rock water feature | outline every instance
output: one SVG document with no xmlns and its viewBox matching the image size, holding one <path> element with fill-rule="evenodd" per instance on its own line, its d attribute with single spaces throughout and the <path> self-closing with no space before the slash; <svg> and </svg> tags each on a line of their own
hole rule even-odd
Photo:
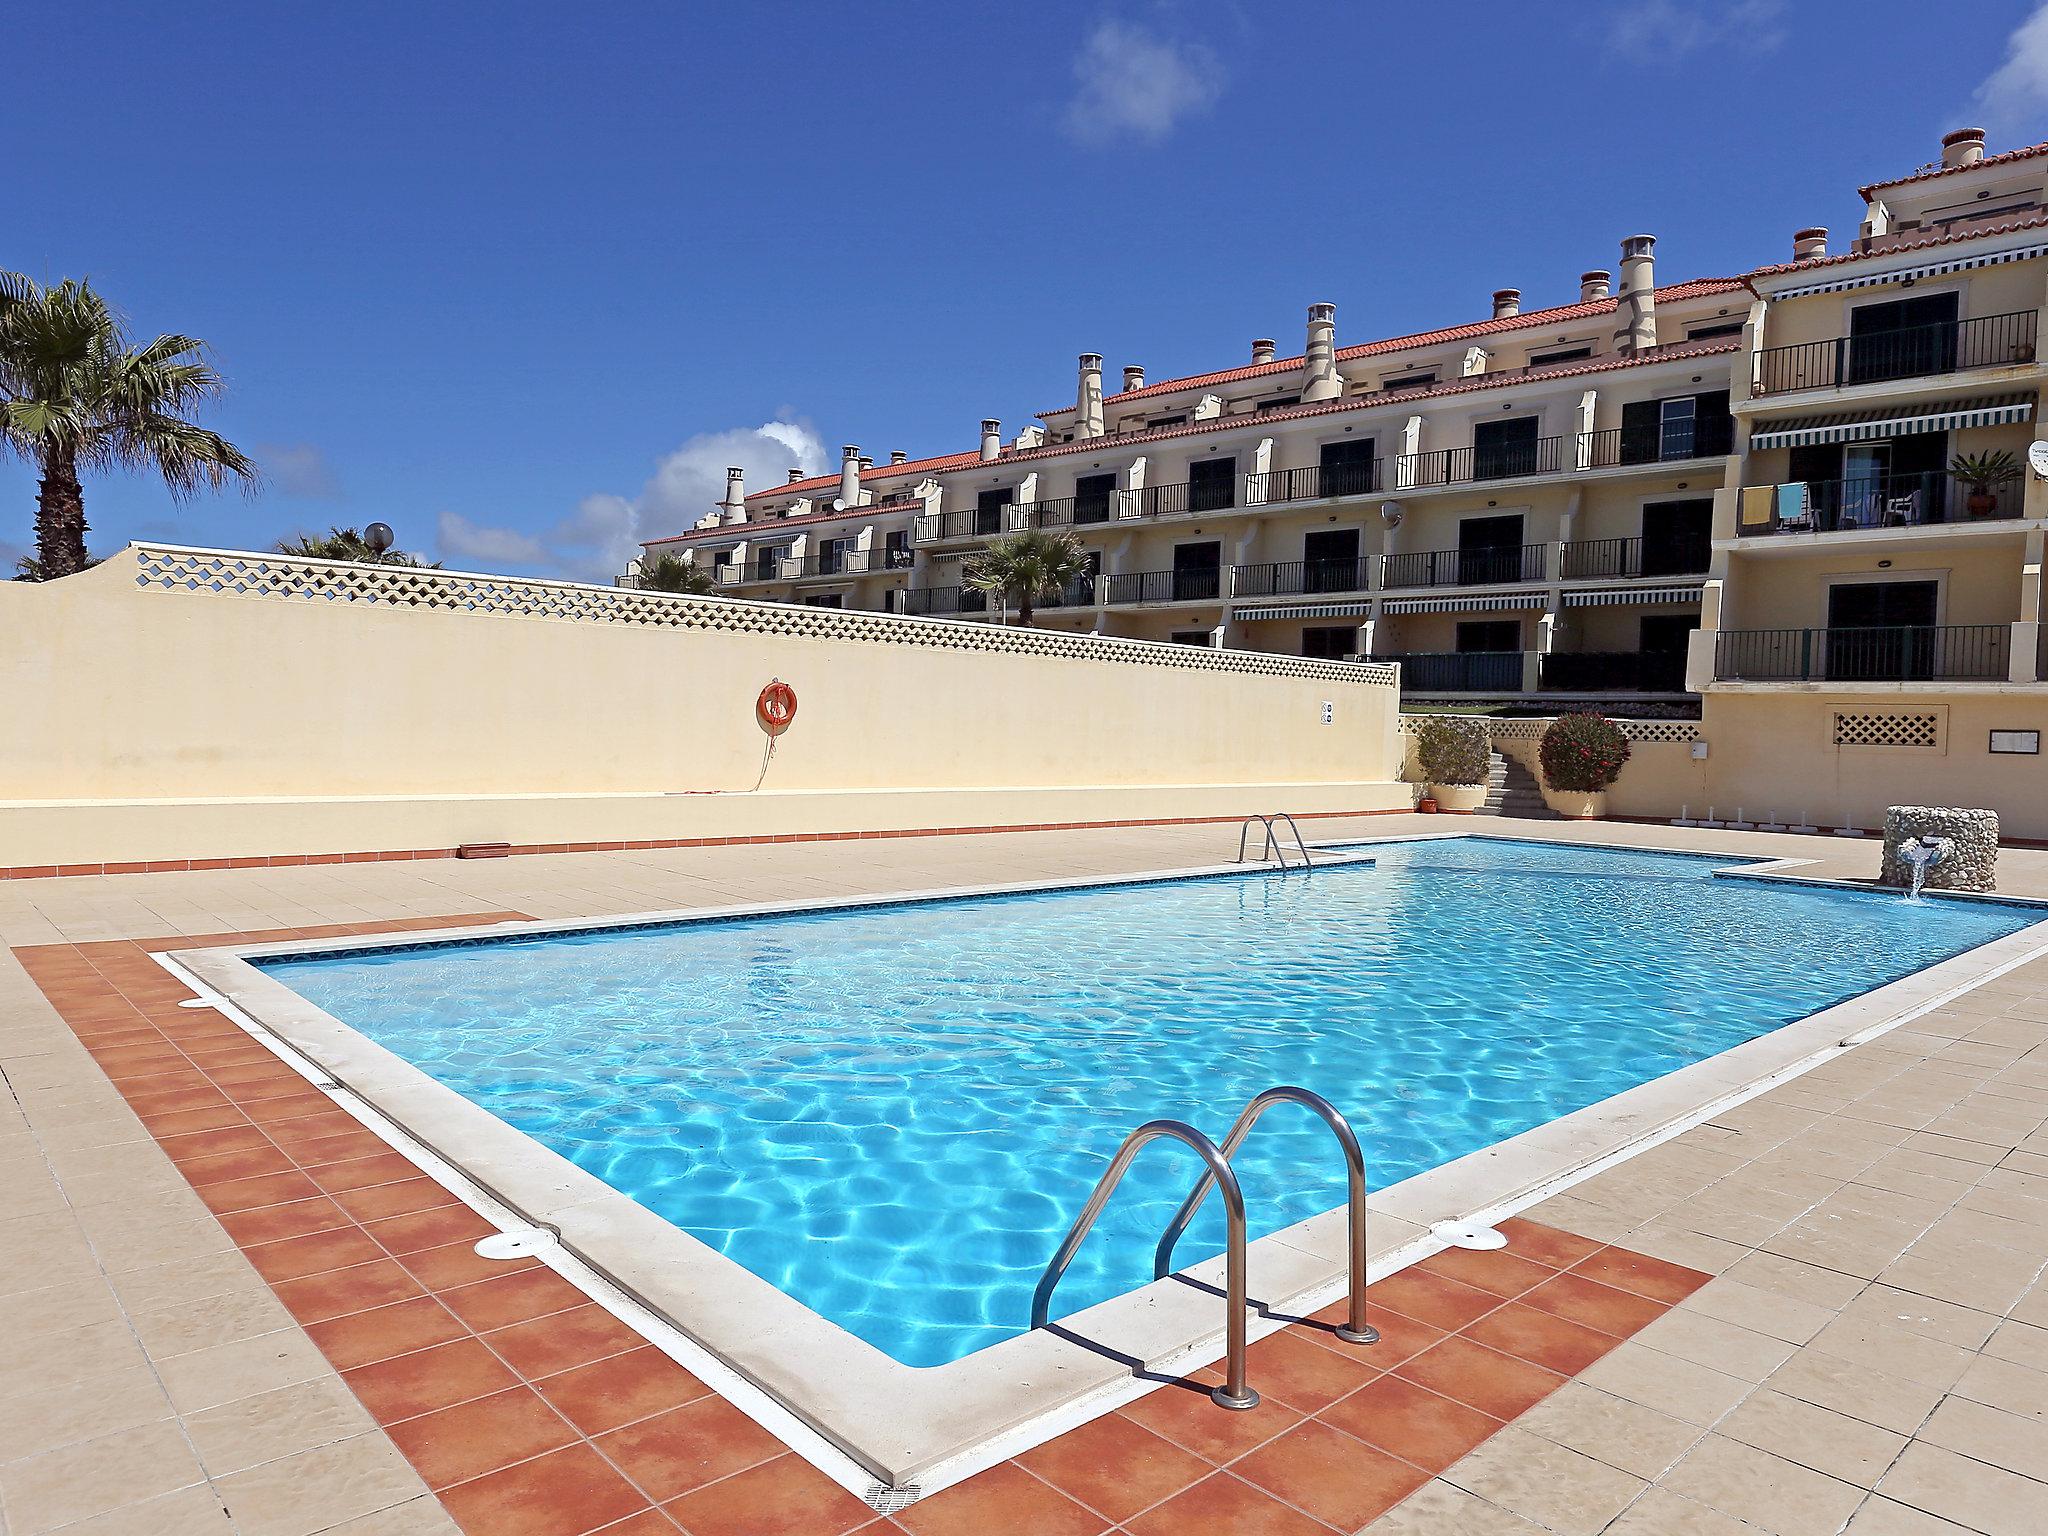
<svg viewBox="0 0 2048 1536">
<path fill-rule="evenodd" d="M 1958 808 L 1895 806 L 1886 810 L 1881 883 L 1918 893 L 1922 889 L 1988 892 L 1995 889 L 1995 865 L 1998 843 L 1998 819 L 1994 811 Z"/>
</svg>

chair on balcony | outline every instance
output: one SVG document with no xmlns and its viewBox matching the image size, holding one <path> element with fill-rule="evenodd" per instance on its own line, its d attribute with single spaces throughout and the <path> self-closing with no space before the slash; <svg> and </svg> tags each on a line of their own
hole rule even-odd
<svg viewBox="0 0 2048 1536">
<path fill-rule="evenodd" d="M 1889 497 L 1885 502 L 1882 525 L 1889 527 L 1912 526 L 1922 523 L 1921 508 L 1922 491 L 1915 489 L 1906 493 Z"/>
</svg>

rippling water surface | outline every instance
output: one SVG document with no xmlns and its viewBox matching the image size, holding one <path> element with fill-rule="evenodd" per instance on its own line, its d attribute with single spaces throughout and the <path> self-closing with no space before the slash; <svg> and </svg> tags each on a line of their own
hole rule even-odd
<svg viewBox="0 0 2048 1536">
<path fill-rule="evenodd" d="M 2026 911 L 1715 879 L 1697 858 L 1458 838 L 1380 845 L 1375 866 L 1013 897 L 267 965 L 306 998 L 906 1364 L 940 1365 L 1023 1329 L 1036 1276 L 1125 1133 L 1148 1117 L 1180 1116 L 1218 1137 L 1251 1094 L 1275 1083 L 1299 1083 L 1330 1097 L 1360 1131 L 1374 1188 L 1419 1173 L 2026 925 Z M 1058 1293 L 1060 1314 L 1145 1283 L 1153 1241 L 1198 1169 L 1182 1148 L 1158 1143 L 1135 1166 Z M 1302 1110 L 1272 1109 L 1237 1159 L 1256 1236 L 1342 1203 L 1342 1175 L 1326 1130 Z M 1221 1218 L 1214 1198 L 1178 1250 L 1183 1263 L 1221 1250 Z"/>
</svg>

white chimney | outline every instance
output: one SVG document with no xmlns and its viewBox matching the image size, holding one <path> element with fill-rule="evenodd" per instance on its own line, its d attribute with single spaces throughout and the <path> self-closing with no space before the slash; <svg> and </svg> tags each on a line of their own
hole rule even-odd
<svg viewBox="0 0 2048 1536">
<path fill-rule="evenodd" d="M 1941 161 L 1945 169 L 1960 168 L 1976 164 L 1984 158 L 1985 131 L 1980 128 L 1963 128 L 1943 136 Z"/>
<path fill-rule="evenodd" d="M 1144 388 L 1145 376 L 1143 365 L 1126 365 L 1123 370 L 1123 390 L 1127 392 Z"/>
<path fill-rule="evenodd" d="M 1520 311 L 1521 292 L 1517 289 L 1508 288 L 1494 291 L 1492 296 L 1493 318 L 1503 318 L 1517 316 Z"/>
<path fill-rule="evenodd" d="M 871 457 L 863 455 L 858 460 L 860 471 L 864 474 L 873 468 L 873 461 Z"/>
<path fill-rule="evenodd" d="M 849 507 L 859 504 L 859 449 L 857 445 L 843 445 L 839 497 Z"/>
<path fill-rule="evenodd" d="M 1628 353 L 1654 348 L 1657 340 L 1654 307 L 1654 235 L 1639 235 L 1625 238 L 1621 245 L 1621 284 L 1616 307 L 1617 327 L 1614 336 L 1617 351 Z"/>
<path fill-rule="evenodd" d="M 792 466 L 787 472 L 787 483 L 793 484 L 805 478 L 805 473 L 802 468 Z"/>
<path fill-rule="evenodd" d="M 743 510 L 745 497 L 744 484 L 744 471 L 742 467 L 731 466 L 727 467 L 727 482 L 725 495 L 720 505 L 728 511 Z"/>
<path fill-rule="evenodd" d="M 1581 302 L 1592 302 L 1610 297 L 1611 274 L 1604 270 L 1592 270 L 1582 273 L 1580 280 Z"/>
<path fill-rule="evenodd" d="M 1075 431 L 1076 438 L 1093 438 L 1103 436 L 1104 424 L 1102 397 L 1102 357 L 1098 354 L 1081 354 L 1079 358 Z"/>
<path fill-rule="evenodd" d="M 1793 240 L 1793 261 L 1802 261 L 1825 256 L 1827 252 L 1827 228 L 1813 225 L 1796 231 Z"/>
<path fill-rule="evenodd" d="M 1000 420 L 993 418 L 986 418 L 980 422 L 980 441 L 979 458 L 981 462 L 994 462 L 1000 455 Z"/>
<path fill-rule="evenodd" d="M 1318 303 L 1309 306 L 1300 398 L 1304 404 L 1334 399 L 1341 394 L 1342 384 L 1335 365 L 1334 318 L 1334 303 Z"/>
<path fill-rule="evenodd" d="M 1272 363 L 1276 359 L 1277 342 L 1273 339 L 1261 338 L 1253 340 L 1251 360 L 1254 365 Z"/>
<path fill-rule="evenodd" d="M 898 449 L 890 451 L 889 463 L 892 467 L 906 463 L 908 458 L 907 451 Z"/>
</svg>

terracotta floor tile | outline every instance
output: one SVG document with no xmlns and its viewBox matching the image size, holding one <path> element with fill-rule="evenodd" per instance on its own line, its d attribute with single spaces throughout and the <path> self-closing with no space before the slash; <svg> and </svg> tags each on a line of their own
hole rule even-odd
<svg viewBox="0 0 2048 1536">
<path fill-rule="evenodd" d="M 491 1280 L 545 1268 L 532 1258 L 490 1259 L 476 1252 L 476 1237 L 398 1254 L 398 1261 L 430 1291 L 449 1291 Z"/>
<path fill-rule="evenodd" d="M 306 1330 L 338 1370 L 347 1370 L 468 1336 L 469 1330 L 432 1297 L 422 1296 L 308 1326 Z"/>
<path fill-rule="evenodd" d="M 1431 1473 L 1357 1441 L 1324 1424 L 1310 1421 L 1284 1433 L 1231 1465 L 1230 1472 L 1322 1520 L 1349 1532 L 1376 1518 L 1429 1479 Z"/>
<path fill-rule="evenodd" d="M 275 1292 L 303 1325 L 387 1305 L 423 1293 L 422 1288 L 393 1259 L 380 1260 L 272 1285 Z"/>
<path fill-rule="evenodd" d="M 499 1392 L 517 1384 L 517 1378 L 494 1356 L 474 1338 L 465 1338 L 369 1364 L 344 1373 L 344 1380 L 378 1419 L 387 1424 Z"/>
<path fill-rule="evenodd" d="M 423 1176 L 357 1190 L 338 1192 L 331 1197 L 356 1220 L 366 1222 L 457 1203 L 455 1196 L 433 1180 Z"/>
<path fill-rule="evenodd" d="M 1502 1427 L 1502 1421 L 1467 1405 L 1440 1395 L 1392 1374 L 1372 1382 L 1317 1416 L 1339 1429 L 1431 1472 L 1439 1473 Z"/>
<path fill-rule="evenodd" d="M 587 1435 L 596 1435 L 702 1398 L 710 1389 L 694 1375 L 650 1345 L 536 1381 L 535 1388 Z"/>
<path fill-rule="evenodd" d="M 1205 1536 L 1209 1533 L 1227 1533 L 1231 1536 L 1329 1536 L 1327 1527 L 1262 1490 L 1220 1471 L 1173 1499 L 1127 1523 L 1131 1536 Z"/>
<path fill-rule="evenodd" d="M 240 1109 L 229 1103 L 223 1102 L 202 1108 L 164 1113 L 147 1113 L 137 1110 L 138 1116 L 155 1137 L 162 1138 L 201 1131 L 249 1125 L 252 1121 Z"/>
<path fill-rule="evenodd" d="M 1017 1458 L 1026 1468 L 1071 1497 L 1115 1522 L 1125 1520 L 1178 1492 L 1211 1471 L 1210 1463 L 1117 1413 L 1107 1414 L 1026 1452 Z"/>
<path fill-rule="evenodd" d="M 1421 1262 L 1416 1268 L 1501 1297 L 1517 1297 L 1554 1276 L 1558 1268 L 1503 1250 L 1480 1250 L 1449 1248 Z"/>
<path fill-rule="evenodd" d="M 1389 1369 L 1446 1338 L 1447 1332 L 1392 1310 L 1371 1308 L 1368 1321 L 1380 1332 L 1380 1341 L 1362 1351 L 1381 1370 Z M 1316 1314 L 1310 1323 L 1296 1326 L 1291 1331 L 1323 1347 L 1348 1355 L 1360 1348 L 1336 1339 L 1333 1329 L 1347 1316 L 1347 1308 L 1341 1303 Z"/>
<path fill-rule="evenodd" d="M 439 1498 L 455 1520 L 474 1536 L 580 1536 L 618 1522 L 646 1507 L 646 1499 L 590 1447 L 580 1443 L 439 1491 Z"/>
<path fill-rule="evenodd" d="M 1481 1344 L 1528 1361 L 1565 1376 L 1575 1375 L 1620 1343 L 1619 1337 L 1587 1328 L 1556 1315 L 1515 1302 L 1480 1320 L 1465 1332 L 1465 1336 Z"/>
<path fill-rule="evenodd" d="M 244 1247 L 245 1255 L 267 1281 L 289 1280 L 374 1261 L 382 1256 L 382 1250 L 359 1227 L 351 1226 Z"/>
<path fill-rule="evenodd" d="M 1623 1249 L 1609 1247 L 1574 1265 L 1572 1272 L 1591 1280 L 1674 1304 L 1684 1299 L 1709 1281 L 1711 1276 L 1689 1268 Z"/>
<path fill-rule="evenodd" d="M 390 1154 L 388 1145 L 368 1131 L 358 1126 L 294 1140 L 291 1146 L 292 1154 L 300 1166 L 309 1169 L 318 1169 L 331 1164 Z M 238 1101 L 242 1101 L 242 1095 L 236 1094 Z"/>
<path fill-rule="evenodd" d="M 399 1153 L 388 1151 L 308 1168 L 308 1175 L 326 1192 L 332 1194 L 394 1182 L 419 1175 L 419 1168 Z M 251 1107 L 251 1118 L 261 1121 L 265 1118 L 259 1111 L 265 1106 Z"/>
<path fill-rule="evenodd" d="M 707 1394 L 694 1401 L 595 1438 L 593 1443 L 655 1502 L 662 1503 L 782 1454 L 786 1448 L 774 1435 L 720 1397 Z"/>
<path fill-rule="evenodd" d="M 1169 1383 L 1117 1410 L 1138 1424 L 1217 1464 L 1229 1461 L 1298 1423 L 1304 1415 L 1276 1399 L 1263 1399 L 1257 1407 L 1246 1411 L 1227 1410 L 1214 1403 L 1206 1392 Z"/>
<path fill-rule="evenodd" d="M 1393 1310 L 1445 1331 L 1459 1330 L 1503 1303 L 1500 1296 L 1412 1267 L 1371 1285 L 1367 1293 L 1368 1304 Z"/>
<path fill-rule="evenodd" d="M 339 1205 L 325 1195 L 308 1199 L 218 1215 L 217 1219 L 233 1239 L 244 1249 L 355 1225 Z"/>
<path fill-rule="evenodd" d="M 311 1114 L 325 1112 L 333 1108 L 332 1101 L 315 1089 L 302 1093 L 295 1093 L 248 1103 L 243 1107 L 250 1118 L 260 1124 L 289 1120 Z"/>
<path fill-rule="evenodd" d="M 366 1223 L 365 1229 L 389 1254 L 401 1256 L 458 1242 L 472 1244 L 497 1230 L 492 1224 L 466 1206 L 457 1204 L 440 1206 Z"/>
<path fill-rule="evenodd" d="M 1262 1394 L 1310 1414 L 1354 1390 L 1382 1372 L 1375 1358 L 1376 1346 L 1346 1345 L 1331 1334 L 1329 1348 L 1285 1329 L 1250 1346 L 1247 1351 L 1247 1376 L 1251 1385 Z"/>
<path fill-rule="evenodd" d="M 264 1128 L 272 1140 L 289 1151 L 303 1145 L 352 1128 L 359 1128 L 358 1123 L 344 1112 L 330 1107 L 324 1111 L 270 1124 Z"/>
<path fill-rule="evenodd" d="M 1520 1297 L 1521 1303 L 1617 1337 L 1628 1337 L 1667 1312 L 1668 1306 L 1658 1301 L 1600 1284 L 1577 1274 L 1562 1274 Z"/>
<path fill-rule="evenodd" d="M 873 1523 L 874 1510 L 793 1454 L 785 1452 L 774 1459 L 682 1496 L 666 1507 L 680 1525 L 694 1536 L 838 1536 Z"/>
<path fill-rule="evenodd" d="M 211 1184 L 197 1190 L 200 1197 L 216 1215 L 305 1199 L 318 1195 L 320 1191 L 305 1174 L 295 1171 L 274 1173 Z"/>
<path fill-rule="evenodd" d="M 261 1129 L 250 1123 L 222 1130 L 197 1132 L 188 1135 L 160 1138 L 159 1143 L 167 1155 L 180 1164 L 228 1152 L 270 1145 L 270 1139 Z"/>
<path fill-rule="evenodd" d="M 915 1536 L 993 1536 L 997 1533 L 1029 1533 L 1033 1536 L 1100 1536 L 1110 1523 L 1015 1464 L 1006 1462 L 996 1465 L 959 1484 L 916 1502 L 896 1515 L 896 1521 Z"/>
<path fill-rule="evenodd" d="M 659 1509 L 649 1508 L 589 1535 L 592 1536 L 676 1536 L 681 1529 L 675 1521 Z"/>
<path fill-rule="evenodd" d="M 1512 1419 L 1549 1395 L 1565 1380 L 1561 1375 L 1497 1352 L 1460 1337 L 1450 1338 L 1399 1367 L 1398 1375 L 1504 1420 Z"/>
<path fill-rule="evenodd" d="M 388 1432 L 431 1488 L 440 1489 L 578 1441 L 580 1437 L 551 1406 L 523 1385 L 390 1425 Z"/>
<path fill-rule="evenodd" d="M 478 1332 L 489 1331 L 587 1303 L 588 1296 L 546 1267 L 535 1264 L 504 1275 L 440 1292 L 441 1301 Z"/>
<path fill-rule="evenodd" d="M 553 1375 L 591 1362 L 645 1346 L 646 1339 L 599 1305 L 592 1303 L 487 1333 L 483 1340 L 515 1369 L 531 1379 Z"/>
<path fill-rule="evenodd" d="M 1495 1224 L 1508 1239 L 1508 1252 L 1560 1269 L 1565 1269 L 1592 1255 L 1605 1245 L 1595 1240 L 1521 1217 L 1512 1217 Z"/>
</svg>

